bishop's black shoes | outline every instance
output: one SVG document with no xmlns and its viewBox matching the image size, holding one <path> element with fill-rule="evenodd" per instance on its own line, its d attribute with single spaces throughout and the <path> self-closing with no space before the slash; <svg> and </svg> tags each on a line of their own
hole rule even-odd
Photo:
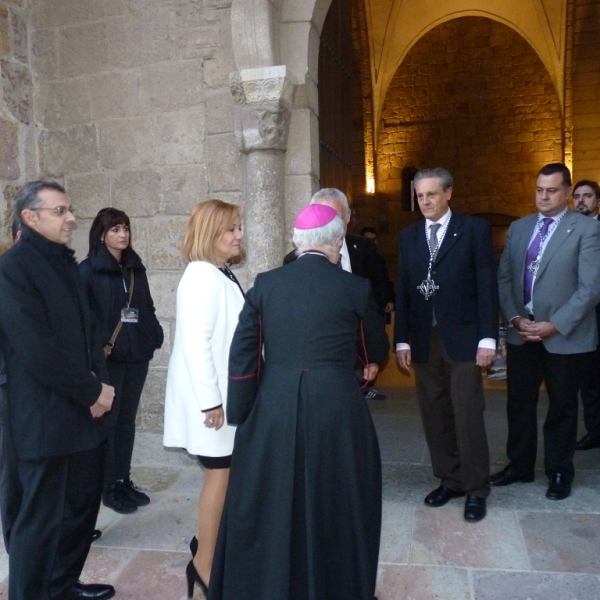
<svg viewBox="0 0 600 600">
<path fill-rule="evenodd" d="M 500 471 L 490 476 L 490 484 L 497 487 L 510 485 L 519 482 L 526 483 L 534 481 L 535 476 L 533 471 L 524 473 L 517 470 L 514 465 L 511 463 Z"/>
<path fill-rule="evenodd" d="M 600 436 L 595 436 L 587 434 L 581 438 L 576 444 L 575 449 L 578 450 L 587 450 L 596 448 L 600 448 Z"/>
<path fill-rule="evenodd" d="M 561 500 L 565 499 L 570 495 L 571 489 L 571 483 L 567 482 L 563 474 L 554 474 L 550 479 L 548 489 L 546 493 L 546 498 L 553 500 Z"/>
<path fill-rule="evenodd" d="M 468 495 L 466 499 L 464 513 L 464 519 L 469 522 L 474 523 L 482 520 L 487 515 L 486 504 L 486 500 L 487 499 L 472 495 Z"/>
<path fill-rule="evenodd" d="M 466 494 L 463 492 L 453 490 L 443 485 L 441 485 L 431 492 L 425 497 L 424 502 L 427 505 L 433 507 L 440 507 L 446 504 L 450 499 L 461 497 Z"/>
</svg>

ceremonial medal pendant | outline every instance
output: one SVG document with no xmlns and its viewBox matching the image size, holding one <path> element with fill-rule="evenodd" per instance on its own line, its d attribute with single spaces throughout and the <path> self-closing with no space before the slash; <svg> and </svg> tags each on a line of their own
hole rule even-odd
<svg viewBox="0 0 600 600">
<path fill-rule="evenodd" d="M 439 288 L 431 278 L 429 273 L 427 279 L 423 280 L 421 284 L 417 288 L 427 301 L 432 295 L 434 295 L 436 290 Z"/>
</svg>

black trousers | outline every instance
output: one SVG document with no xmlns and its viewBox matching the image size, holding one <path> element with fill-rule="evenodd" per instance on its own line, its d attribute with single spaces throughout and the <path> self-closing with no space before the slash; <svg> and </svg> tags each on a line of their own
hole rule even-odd
<svg viewBox="0 0 600 600">
<path fill-rule="evenodd" d="M 485 405 L 481 371 L 475 362 L 475 358 L 471 361 L 455 361 L 449 357 L 436 327 L 433 326 L 428 363 L 414 364 L 419 403 L 425 435 L 431 457 L 434 475 L 441 480 L 441 484 L 455 491 L 463 491 L 468 494 L 486 498 L 490 492 L 489 476 L 490 472 L 489 452 L 483 413 Z"/>
<path fill-rule="evenodd" d="M 580 390 L 584 416 L 584 422 L 587 433 L 593 437 L 600 438 L 600 349 L 597 348 L 595 351 L 582 355 L 580 367 L 581 371 Z"/>
<path fill-rule="evenodd" d="M 521 345 L 507 344 L 507 406 L 508 430 L 507 455 L 518 471 L 525 473 L 533 472 L 537 450 L 537 407 L 540 384 L 544 381 L 548 392 L 549 406 L 543 428 L 545 473 L 549 478 L 556 474 L 562 474 L 568 483 L 574 479 L 573 458 L 577 432 L 578 391 L 580 379 L 580 367 L 582 359 L 587 353 L 569 354 L 554 354 L 547 351 L 542 342 L 527 342 Z"/>
<path fill-rule="evenodd" d="M 149 362 L 131 363 L 118 363 L 108 360 L 107 365 L 111 384 L 116 389 L 111 412 L 102 420 L 107 439 L 104 463 L 104 489 L 108 488 L 118 480 L 126 479 L 130 476 L 131 462 L 135 438 L 135 429 L 136 417 L 141 396 L 148 372 Z"/>
<path fill-rule="evenodd" d="M 4 542 L 6 551 L 10 554 L 10 539 L 12 528 L 18 514 L 20 507 L 23 493 L 18 473 L 18 464 L 16 452 L 10 431 L 5 421 L 3 419 L 0 423 L 0 513 Z"/>
<path fill-rule="evenodd" d="M 99 448 L 65 456 L 29 461 L 19 460 L 17 468 L 23 494 L 18 514 L 13 524 L 10 540 L 9 569 L 9 600 L 49 600 L 60 595 L 78 580 L 88 554 L 100 503 L 102 452 Z"/>
</svg>

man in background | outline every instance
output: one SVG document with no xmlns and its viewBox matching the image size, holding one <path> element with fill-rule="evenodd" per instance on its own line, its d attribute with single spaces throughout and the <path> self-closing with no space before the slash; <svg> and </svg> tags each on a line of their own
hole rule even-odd
<svg viewBox="0 0 600 600">
<path fill-rule="evenodd" d="M 586 433 L 576 444 L 576 450 L 586 450 L 594 448 L 600 448 L 600 350 L 597 346 L 594 351 L 582 357 L 580 390 L 583 408 Z M 600 186 L 596 181 L 586 180 L 581 180 L 574 186 L 573 195 L 573 205 L 575 210 L 598 221 L 598 208 L 600 204 Z M 600 334 L 600 306 L 596 306 L 596 316 Z"/>
</svg>

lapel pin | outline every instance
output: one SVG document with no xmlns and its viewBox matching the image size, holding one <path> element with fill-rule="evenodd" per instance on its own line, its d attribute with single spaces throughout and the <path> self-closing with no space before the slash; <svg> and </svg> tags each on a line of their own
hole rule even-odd
<svg viewBox="0 0 600 600">
<path fill-rule="evenodd" d="M 353 246 L 356 250 L 357 246 L 355 243 Z"/>
<path fill-rule="evenodd" d="M 455 238 L 457 235 L 457 233 L 452 234 L 454 235 Z"/>
</svg>

